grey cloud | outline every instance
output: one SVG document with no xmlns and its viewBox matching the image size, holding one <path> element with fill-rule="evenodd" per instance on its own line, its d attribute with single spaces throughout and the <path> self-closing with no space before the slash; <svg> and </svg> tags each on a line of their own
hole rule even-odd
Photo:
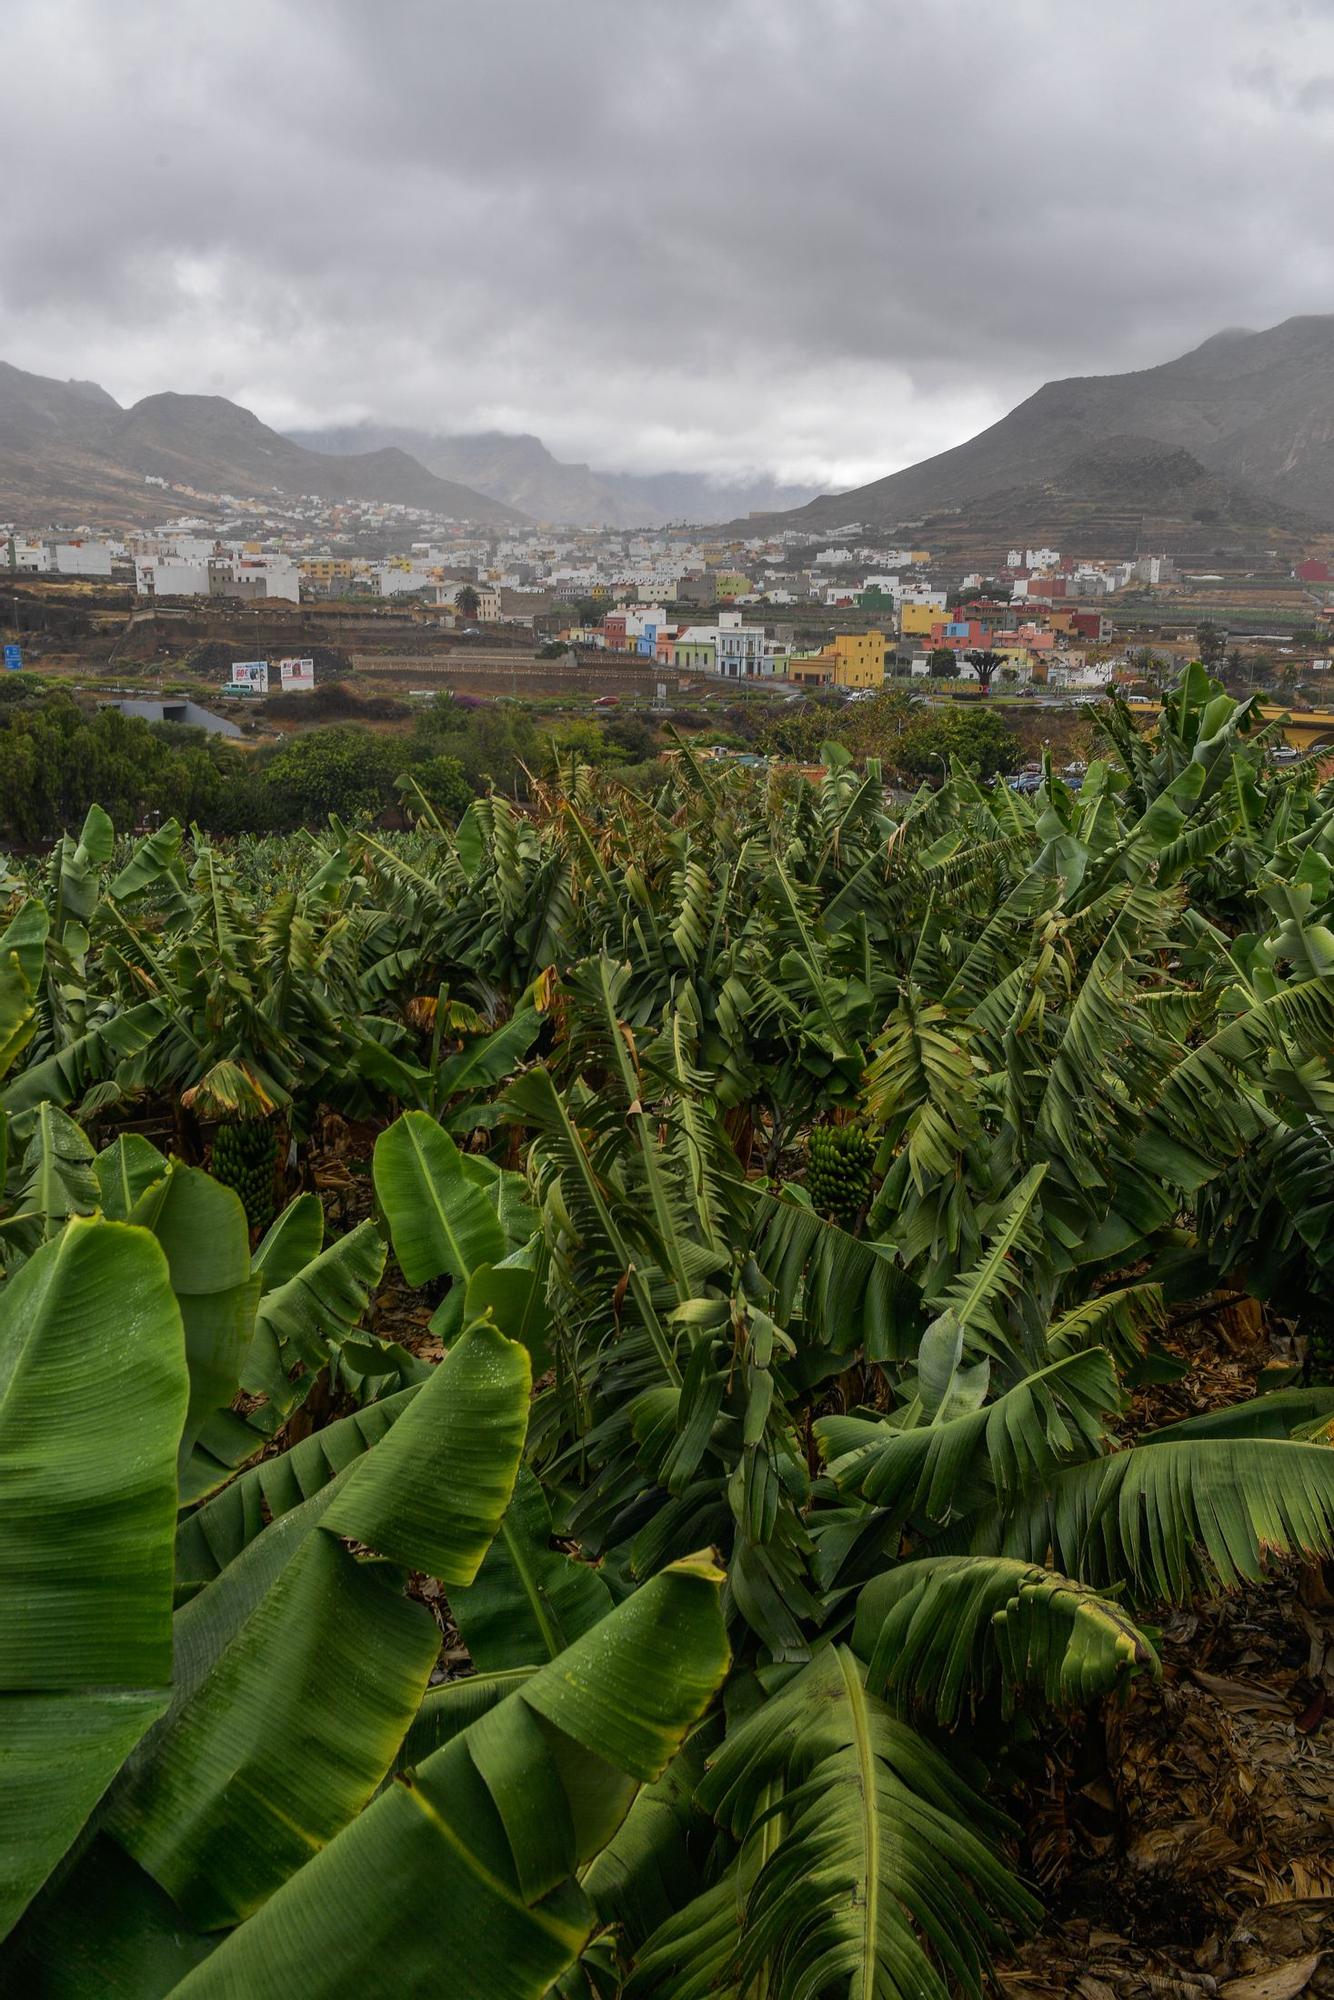
<svg viewBox="0 0 1334 2000">
<path fill-rule="evenodd" d="M 1334 11 L 1251 0 L 1132 0 L 1086 12 L 1052 0 L 937 0 L 925 9 L 887 0 L 412 0 L 238 1 L 227 9 L 178 1 L 11 0 L 6 12 L 7 147 L 34 199 L 0 204 L 0 355 L 44 372 L 96 376 L 123 399 L 166 386 L 230 393 L 279 424 L 373 416 L 421 425 L 533 429 L 558 451 L 610 466 L 765 467 L 831 481 L 868 477 L 955 441 L 1052 375 L 1149 364 L 1232 324 L 1334 307 L 1324 203 L 1334 139 L 1317 94 L 1334 67 Z"/>
</svg>

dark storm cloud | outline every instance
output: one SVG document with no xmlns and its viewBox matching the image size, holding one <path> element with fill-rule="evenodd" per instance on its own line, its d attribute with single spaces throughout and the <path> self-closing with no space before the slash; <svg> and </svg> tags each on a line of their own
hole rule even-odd
<svg viewBox="0 0 1334 2000">
<path fill-rule="evenodd" d="M 0 355 L 42 372 L 96 376 L 125 400 L 163 386 L 229 393 L 278 424 L 369 415 L 442 427 L 532 428 L 557 450 L 611 465 L 765 466 L 833 481 L 866 477 L 957 440 L 1051 375 L 1147 365 L 1219 328 L 1334 308 L 1334 256 L 1326 216 L 1334 140 L 1334 7 L 1291 0 L 1121 0 L 1116 8 L 1027 0 L 1002 8 L 977 0 L 571 0 L 209 5 L 10 0 L 5 25 L 7 189 L 0 207 Z"/>
</svg>

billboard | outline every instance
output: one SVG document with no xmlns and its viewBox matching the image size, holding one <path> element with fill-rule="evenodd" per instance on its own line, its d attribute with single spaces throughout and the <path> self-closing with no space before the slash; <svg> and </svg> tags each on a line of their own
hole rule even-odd
<svg viewBox="0 0 1334 2000">
<path fill-rule="evenodd" d="M 281 689 L 286 692 L 312 691 L 314 687 L 314 659 L 304 658 L 300 659 L 284 659 L 279 662 Z"/>
<path fill-rule="evenodd" d="M 238 662 L 231 663 L 231 680 L 229 685 L 234 688 L 243 688 L 252 693 L 267 694 L 269 685 L 268 661 Z"/>
</svg>

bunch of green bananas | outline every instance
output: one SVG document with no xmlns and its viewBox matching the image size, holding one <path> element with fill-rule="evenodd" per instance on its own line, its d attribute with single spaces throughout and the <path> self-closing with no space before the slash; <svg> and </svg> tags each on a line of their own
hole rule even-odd
<svg viewBox="0 0 1334 2000">
<path fill-rule="evenodd" d="M 211 1169 L 214 1178 L 240 1195 L 250 1228 L 266 1228 L 275 1212 L 275 1173 L 277 1161 L 277 1135 L 274 1126 L 263 1119 L 219 1125 L 214 1138 Z"/>
<path fill-rule="evenodd" d="M 816 1211 L 848 1229 L 854 1226 L 871 1193 L 875 1146 L 869 1135 L 858 1124 L 820 1125 L 812 1128 L 807 1139 L 806 1190 Z"/>
<path fill-rule="evenodd" d="M 1308 1349 L 1309 1371 L 1311 1379 L 1318 1382 L 1334 1382 L 1334 1325 L 1323 1321 L 1308 1337 Z"/>
</svg>

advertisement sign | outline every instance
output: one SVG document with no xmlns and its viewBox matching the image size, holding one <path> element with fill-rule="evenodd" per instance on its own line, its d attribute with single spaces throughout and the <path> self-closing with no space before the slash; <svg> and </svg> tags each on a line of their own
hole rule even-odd
<svg viewBox="0 0 1334 2000">
<path fill-rule="evenodd" d="M 269 686 L 269 670 L 267 661 L 233 662 L 231 666 L 231 680 L 229 685 L 235 688 L 243 688 L 251 693 L 267 694 Z"/>
<path fill-rule="evenodd" d="M 312 691 L 314 687 L 314 659 L 300 659 L 284 659 L 279 662 L 281 687 L 284 692 Z"/>
<path fill-rule="evenodd" d="M 3 648 L 3 657 L 5 670 L 16 671 L 21 669 L 23 664 L 21 647 L 16 644 L 5 644 Z"/>
</svg>

